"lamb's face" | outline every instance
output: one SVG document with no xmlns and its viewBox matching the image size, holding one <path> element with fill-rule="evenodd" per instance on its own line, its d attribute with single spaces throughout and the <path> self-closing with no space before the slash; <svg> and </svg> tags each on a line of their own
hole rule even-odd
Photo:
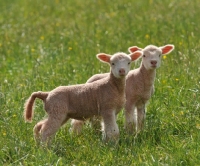
<svg viewBox="0 0 200 166">
<path fill-rule="evenodd" d="M 124 53 L 118 53 L 116 54 L 115 54 L 111 57 L 110 62 L 111 70 L 114 76 L 118 78 L 121 78 L 126 76 L 130 70 L 130 66 L 131 62 L 132 61 L 130 56 Z"/>
<path fill-rule="evenodd" d="M 137 51 L 128 55 L 125 53 L 120 52 L 115 54 L 112 56 L 108 54 L 102 53 L 100 53 L 96 55 L 99 60 L 106 63 L 110 64 L 111 68 L 111 71 L 116 78 L 122 78 L 126 76 L 130 70 L 130 65 L 132 61 L 134 61 L 140 57 L 144 53 L 141 51 Z"/>
<path fill-rule="evenodd" d="M 155 69 L 160 67 L 161 63 L 162 54 L 162 50 L 159 48 L 155 46 L 150 45 L 150 46 L 147 47 L 143 49 L 143 56 L 142 58 L 143 64 L 147 70 L 150 70 Z"/>
</svg>

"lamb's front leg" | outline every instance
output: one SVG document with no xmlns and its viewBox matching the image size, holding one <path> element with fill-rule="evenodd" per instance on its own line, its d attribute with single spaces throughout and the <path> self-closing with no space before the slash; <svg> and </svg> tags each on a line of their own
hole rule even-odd
<svg viewBox="0 0 200 166">
<path fill-rule="evenodd" d="M 146 117 L 145 104 L 141 104 L 137 106 L 137 132 L 138 132 L 142 130 L 144 126 L 144 121 Z"/>
<path fill-rule="evenodd" d="M 115 111 L 111 110 L 109 110 L 105 113 L 107 114 L 102 115 L 103 121 L 102 126 L 103 136 L 103 140 L 107 142 L 108 141 L 112 140 L 113 141 L 118 141 L 119 135 L 119 130 L 118 126 L 116 122 L 116 118 Z"/>
<path fill-rule="evenodd" d="M 135 109 L 135 104 L 129 103 L 127 101 L 125 109 L 125 127 L 126 131 L 130 134 L 134 134 L 136 133 L 137 121 L 137 113 Z"/>
</svg>

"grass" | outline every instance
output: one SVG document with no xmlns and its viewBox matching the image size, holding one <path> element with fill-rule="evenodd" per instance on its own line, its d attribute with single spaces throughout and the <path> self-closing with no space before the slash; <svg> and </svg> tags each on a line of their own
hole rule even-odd
<svg viewBox="0 0 200 166">
<path fill-rule="evenodd" d="M 200 57 L 200 45 L 199 0 L 190 1 L 184 0 L 180 2 L 176 0 L 143 0 L 139 1 L 119 0 L 91 0 L 70 0 L 66 1 L 62 0 L 35 1 L 27 0 L 0 0 L 0 127 L 0 165 L 7 165 L 136 165 L 200 165 L 200 98 L 199 94 L 200 80 Z M 60 129 L 53 142 L 52 148 L 48 150 L 36 147 L 33 137 L 32 130 L 35 124 L 45 116 L 42 101 L 36 101 L 34 121 L 30 124 L 25 124 L 23 117 L 23 104 L 33 91 L 48 91 L 60 85 L 66 85 L 84 83 L 92 74 L 109 71 L 109 67 L 105 64 L 100 63 L 95 56 L 99 51 L 112 54 L 119 51 L 127 52 L 127 48 L 134 45 L 141 47 L 151 44 L 161 46 L 169 43 L 175 45 L 175 50 L 164 58 L 160 69 L 158 69 L 155 84 L 156 90 L 147 107 L 148 111 L 144 130 L 136 138 L 126 134 L 123 128 L 124 119 L 123 112 L 119 113 L 118 120 L 120 131 L 120 141 L 118 145 L 104 144 L 101 139 L 101 135 L 96 133 L 88 126 L 84 126 L 84 133 L 77 137 L 68 133 L 70 122 Z M 132 65 L 132 69 L 139 66 L 140 61 Z"/>
</svg>

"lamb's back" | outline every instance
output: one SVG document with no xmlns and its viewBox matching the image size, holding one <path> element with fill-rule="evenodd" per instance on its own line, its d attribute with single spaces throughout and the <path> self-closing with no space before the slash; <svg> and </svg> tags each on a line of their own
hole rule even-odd
<svg viewBox="0 0 200 166">
<path fill-rule="evenodd" d="M 91 77 L 87 80 L 87 83 L 90 83 L 104 78 L 110 75 L 108 74 L 110 73 L 99 73 L 101 74 L 96 74 Z"/>
</svg>

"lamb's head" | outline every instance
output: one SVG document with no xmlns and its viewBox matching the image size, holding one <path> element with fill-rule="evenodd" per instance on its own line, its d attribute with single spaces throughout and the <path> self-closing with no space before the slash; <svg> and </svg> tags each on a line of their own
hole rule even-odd
<svg viewBox="0 0 200 166">
<path fill-rule="evenodd" d="M 158 47 L 153 45 L 149 45 L 147 46 L 143 49 L 136 46 L 131 47 L 128 49 L 130 53 L 131 52 L 135 52 L 137 50 L 142 50 L 143 52 L 142 62 L 144 66 L 147 70 L 155 69 L 159 67 L 160 67 L 161 63 L 161 61 L 162 55 L 167 54 L 168 54 L 174 49 L 174 45 L 171 45 L 169 44 L 164 46 Z"/>
<path fill-rule="evenodd" d="M 136 52 L 129 54 L 129 55 L 125 53 L 121 52 L 116 53 L 113 55 L 112 56 L 108 54 L 102 53 L 97 54 L 97 58 L 101 61 L 109 64 L 111 68 L 111 71 L 116 78 L 118 78 L 125 77 L 128 73 L 130 69 L 130 65 L 132 61 L 134 61 L 139 58 L 139 57 L 143 55 L 142 51 L 136 51 Z"/>
</svg>

